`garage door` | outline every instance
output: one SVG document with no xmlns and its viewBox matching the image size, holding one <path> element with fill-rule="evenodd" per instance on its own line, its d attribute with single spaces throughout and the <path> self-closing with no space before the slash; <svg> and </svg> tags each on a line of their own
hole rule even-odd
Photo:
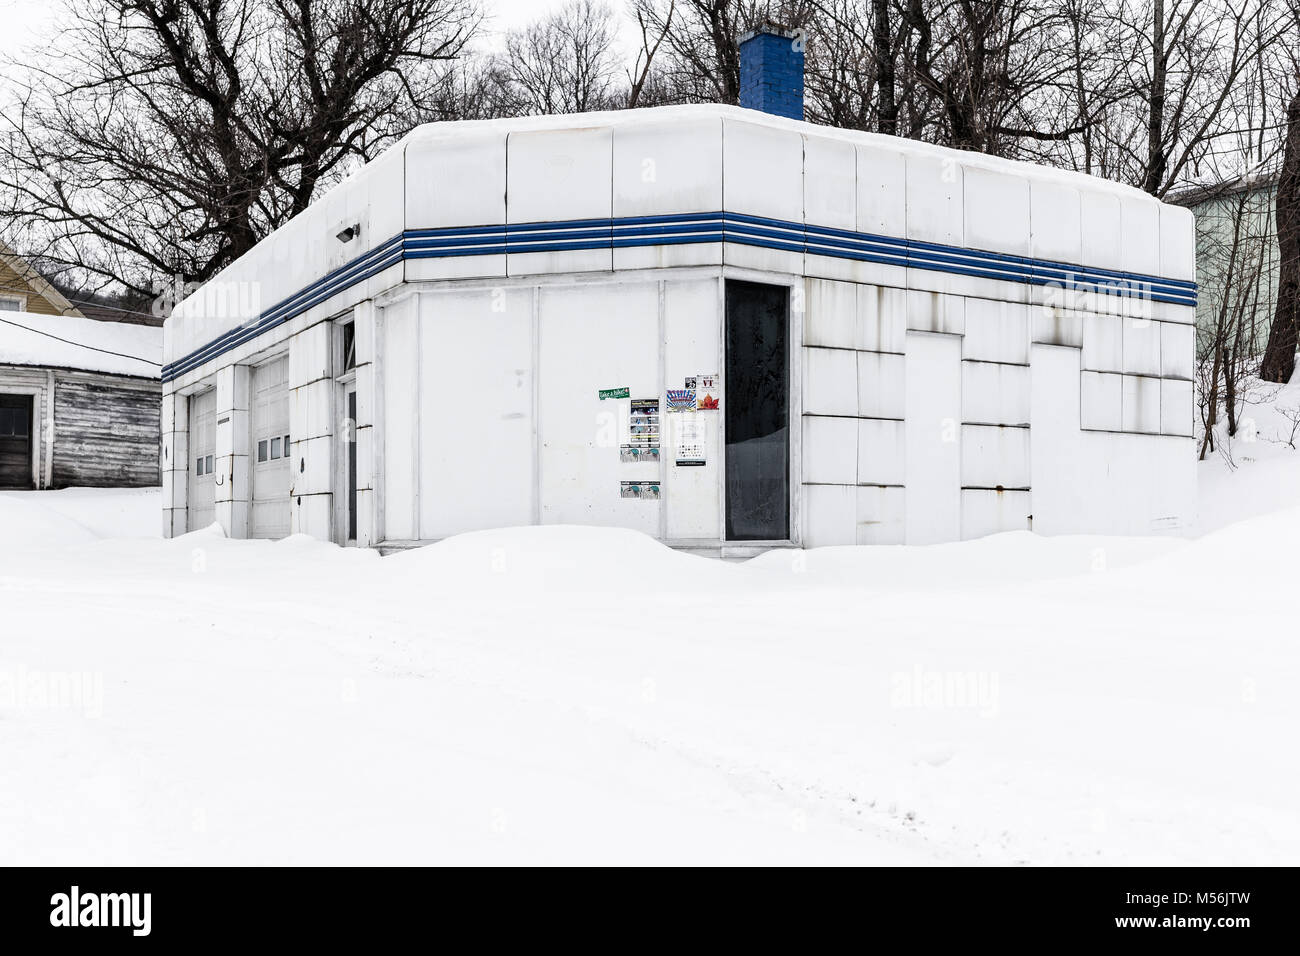
<svg viewBox="0 0 1300 956">
<path fill-rule="evenodd" d="M 250 455 L 251 469 L 250 536 L 260 538 L 279 538 L 288 535 L 290 528 L 289 489 L 290 485 L 289 430 L 288 361 L 286 356 L 255 368 L 252 373 L 251 446 Z"/>
<path fill-rule="evenodd" d="M 215 490 L 213 472 L 214 467 L 216 390 L 210 389 L 189 398 L 189 446 L 187 503 L 188 509 L 187 530 L 192 531 L 207 527 L 215 521 L 214 496 Z"/>
<path fill-rule="evenodd" d="M 16 489 L 28 489 L 33 487 L 32 428 L 33 397 L 29 395 L 0 394 L 0 488 Z"/>
</svg>

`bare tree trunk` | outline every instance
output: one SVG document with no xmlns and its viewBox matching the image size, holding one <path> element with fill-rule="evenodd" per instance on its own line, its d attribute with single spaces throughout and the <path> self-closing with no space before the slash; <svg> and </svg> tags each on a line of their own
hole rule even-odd
<svg viewBox="0 0 1300 956">
<path fill-rule="evenodd" d="M 892 42 L 892 31 L 889 18 L 889 0 L 872 0 L 873 26 L 873 37 L 876 55 L 878 98 L 878 127 L 880 132 L 891 135 L 897 135 L 899 110 L 896 98 L 896 67 Z"/>
<path fill-rule="evenodd" d="M 1229 348 L 1225 348 L 1223 356 L 1225 395 L 1225 407 L 1227 419 L 1227 432 L 1230 437 L 1235 437 L 1237 431 L 1236 408 L 1236 372 L 1233 365 L 1233 351 Z"/>
<path fill-rule="evenodd" d="M 1158 195 L 1167 169 L 1167 156 L 1163 141 L 1168 67 L 1168 53 L 1165 36 L 1165 0 L 1154 0 L 1153 7 L 1152 57 L 1152 74 L 1148 99 L 1147 136 L 1147 147 L 1148 157 L 1146 175 L 1142 188 L 1153 195 Z"/>
<path fill-rule="evenodd" d="M 1237 199 L 1232 221 L 1232 239 L 1222 278 L 1222 297 L 1217 311 L 1209 354 L 1212 358 L 1208 382 L 1204 381 L 1204 374 L 1201 370 L 1204 434 L 1199 456 L 1203 460 L 1207 450 L 1214 450 L 1213 431 L 1217 424 L 1220 383 L 1222 377 L 1226 384 L 1231 377 L 1231 369 L 1228 359 L 1229 351 L 1225 344 L 1231 324 L 1236 319 L 1230 301 L 1237 274 L 1237 264 L 1248 195 L 1244 191 Z M 1229 400 L 1229 419 L 1232 423 L 1233 385 L 1228 384 Z"/>
<path fill-rule="evenodd" d="M 1221 351 L 1215 348 L 1208 390 L 1204 399 L 1205 411 L 1203 421 L 1204 428 L 1202 444 L 1198 456 L 1199 460 L 1204 460 L 1207 450 L 1214 450 L 1213 433 L 1217 423 L 1218 397 Z"/>
<path fill-rule="evenodd" d="M 1070 23 L 1071 55 L 1076 108 L 1080 117 L 1088 116 L 1088 100 L 1089 78 L 1085 76 L 1085 58 L 1083 46 L 1084 13 L 1082 8 L 1066 7 Z M 1093 135 L 1090 123 L 1082 132 L 1082 171 L 1089 174 L 1093 173 Z"/>
<path fill-rule="evenodd" d="M 638 107 L 647 83 L 650 79 L 656 54 L 672 26 L 672 22 L 675 11 L 675 2 L 670 2 L 663 26 L 658 32 L 658 37 L 651 41 L 651 28 L 644 11 L 638 8 L 634 9 L 641 35 L 641 49 L 637 56 L 635 66 L 629 73 L 629 89 L 627 108 L 634 109 Z"/>
<path fill-rule="evenodd" d="M 1287 134 L 1283 165 L 1279 179 L 1276 200 L 1276 220 L 1280 255 L 1277 306 L 1259 373 L 1261 380 L 1277 383 L 1289 383 L 1295 368 L 1295 358 L 1300 320 L 1300 90 L 1290 101 L 1287 112 Z"/>
</svg>

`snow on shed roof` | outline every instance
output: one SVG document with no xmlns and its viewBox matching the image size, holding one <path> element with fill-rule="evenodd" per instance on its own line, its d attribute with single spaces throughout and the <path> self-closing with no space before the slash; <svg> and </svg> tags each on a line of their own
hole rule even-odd
<svg viewBox="0 0 1300 956">
<path fill-rule="evenodd" d="M 153 378 L 160 378 L 162 354 L 162 329 L 157 327 L 98 321 L 72 316 L 52 316 L 5 311 L 0 313 L 0 365 L 37 366 Z"/>
</svg>

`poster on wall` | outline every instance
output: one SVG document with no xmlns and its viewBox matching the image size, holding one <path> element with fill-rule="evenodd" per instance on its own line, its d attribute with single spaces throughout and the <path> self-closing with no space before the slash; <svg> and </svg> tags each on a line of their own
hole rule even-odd
<svg viewBox="0 0 1300 956">
<path fill-rule="evenodd" d="M 661 496 L 660 482 L 656 480 L 638 481 L 625 480 L 620 483 L 620 497 L 627 499 L 658 500 Z"/>
<path fill-rule="evenodd" d="M 629 410 L 629 437 L 627 443 L 620 447 L 620 460 L 626 462 L 649 461 L 657 462 L 659 458 L 660 434 L 659 399 L 632 399 Z"/>
<path fill-rule="evenodd" d="M 666 394 L 668 412 L 675 412 L 695 411 L 697 407 L 696 400 L 696 391 L 692 389 L 667 389 Z"/>
<path fill-rule="evenodd" d="M 720 377 L 715 373 L 713 374 L 701 374 L 696 377 L 697 406 L 699 410 L 712 411 L 718 411 L 720 403 Z"/>
<path fill-rule="evenodd" d="M 675 426 L 676 452 L 675 459 L 676 465 L 681 467 L 702 466 L 706 464 L 705 440 L 706 424 L 698 414 L 691 413 L 678 416 Z"/>
<path fill-rule="evenodd" d="M 620 446 L 620 460 L 625 463 L 644 463 L 657 464 L 660 459 L 660 448 L 656 446 L 640 446 L 632 444 L 625 444 Z"/>
</svg>

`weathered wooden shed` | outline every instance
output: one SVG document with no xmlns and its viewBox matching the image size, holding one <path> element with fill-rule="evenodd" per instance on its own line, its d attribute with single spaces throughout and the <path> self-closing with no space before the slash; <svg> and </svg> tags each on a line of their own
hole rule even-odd
<svg viewBox="0 0 1300 956">
<path fill-rule="evenodd" d="M 8 311 L 0 313 L 0 488 L 139 487 L 159 485 L 161 328 L 101 322 L 75 316 L 54 316 Z"/>
</svg>

